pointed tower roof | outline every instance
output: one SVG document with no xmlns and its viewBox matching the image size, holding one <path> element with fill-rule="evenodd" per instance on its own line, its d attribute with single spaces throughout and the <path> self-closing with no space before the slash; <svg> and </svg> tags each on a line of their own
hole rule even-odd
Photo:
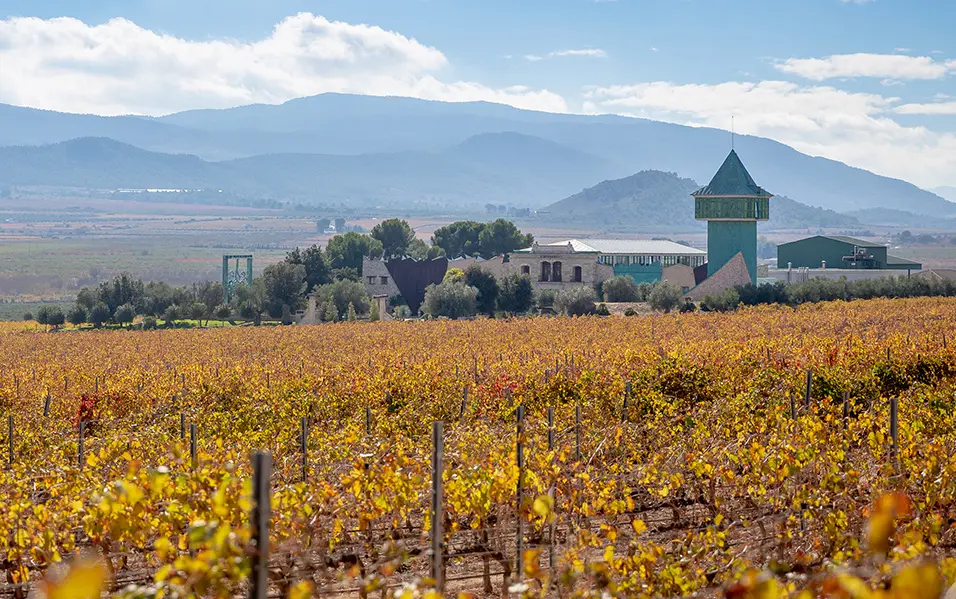
<svg viewBox="0 0 956 599">
<path fill-rule="evenodd" d="M 693 193 L 692 196 L 717 197 L 756 197 L 769 198 L 773 195 L 757 185 L 742 163 L 736 152 L 732 150 L 709 184 Z"/>
</svg>

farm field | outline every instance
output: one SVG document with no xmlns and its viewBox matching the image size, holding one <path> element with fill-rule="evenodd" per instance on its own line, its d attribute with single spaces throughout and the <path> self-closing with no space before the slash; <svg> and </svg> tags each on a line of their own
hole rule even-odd
<svg viewBox="0 0 956 599">
<path fill-rule="evenodd" d="M 28 332 L 22 323 L 0 324 L 0 404 L 7 419 L 2 433 L 10 467 L 0 471 L 0 597 L 23 597 L 65 562 L 81 557 L 102 564 L 108 591 L 119 597 L 232 597 L 247 593 L 257 554 L 253 543 L 251 453 L 263 450 L 271 455 L 268 596 L 421 596 L 438 573 L 448 596 L 685 596 L 780 597 L 797 595 L 931 597 L 956 580 L 956 465 L 951 454 L 956 443 L 956 299 L 923 298 L 744 309 L 732 314 L 657 315 L 638 318 L 584 318 L 366 323 L 271 328 L 63 333 Z M 442 421 L 441 518 L 432 518 L 434 421 Z M 442 567 L 431 572 L 434 522 L 441 522 Z"/>
</svg>

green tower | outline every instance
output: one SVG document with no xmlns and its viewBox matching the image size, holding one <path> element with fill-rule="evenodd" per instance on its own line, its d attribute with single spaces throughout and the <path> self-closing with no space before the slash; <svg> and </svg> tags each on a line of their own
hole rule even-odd
<svg viewBox="0 0 956 599">
<path fill-rule="evenodd" d="M 748 268 L 752 282 L 756 283 L 757 221 L 768 220 L 771 194 L 756 184 L 733 149 L 709 184 L 693 193 L 695 200 L 695 218 L 708 221 L 708 277 L 714 274 L 738 253 L 742 253 Z"/>
</svg>

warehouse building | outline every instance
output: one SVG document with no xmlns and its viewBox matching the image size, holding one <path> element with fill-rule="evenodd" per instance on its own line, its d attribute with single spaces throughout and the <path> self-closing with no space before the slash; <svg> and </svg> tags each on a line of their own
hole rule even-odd
<svg viewBox="0 0 956 599">
<path fill-rule="evenodd" d="M 911 272 L 922 270 L 920 263 L 889 255 L 886 246 L 851 237 L 819 235 L 779 245 L 777 249 L 777 269 L 802 269 L 881 270 L 895 270 Z"/>
</svg>

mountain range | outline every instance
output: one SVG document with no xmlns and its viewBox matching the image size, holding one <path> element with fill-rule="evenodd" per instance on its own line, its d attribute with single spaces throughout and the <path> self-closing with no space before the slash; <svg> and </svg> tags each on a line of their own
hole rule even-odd
<svg viewBox="0 0 956 599">
<path fill-rule="evenodd" d="M 188 111 L 157 118 L 79 115 L 0 105 L 0 168 L 0 186 L 214 188 L 234 192 L 325 203 L 346 202 L 358 205 L 406 206 L 411 202 L 443 207 L 474 208 L 487 202 L 539 208 L 605 180 L 615 180 L 646 170 L 670 172 L 694 181 L 708 182 L 730 149 L 728 132 L 626 117 L 552 114 L 487 103 L 448 103 L 401 98 L 325 94 L 274 105 L 253 105 L 230 109 Z M 736 149 L 758 183 L 772 192 L 807 205 L 843 212 L 880 208 L 939 217 L 956 215 L 956 203 L 913 185 L 824 158 L 808 156 L 770 139 L 737 135 Z"/>
<path fill-rule="evenodd" d="M 695 204 L 691 194 L 701 186 L 697 182 L 674 174 L 657 171 L 644 171 L 618 180 L 605 181 L 546 207 L 540 214 L 545 220 L 560 224 L 583 225 L 600 228 L 603 232 L 628 231 L 652 232 L 672 229 L 683 230 L 705 227 L 704 223 L 696 221 L 694 217 Z M 777 196 L 771 199 L 770 221 L 760 226 L 774 229 L 837 228 L 859 227 L 862 223 L 857 218 L 817 207 L 808 206 L 783 196 Z"/>
</svg>

